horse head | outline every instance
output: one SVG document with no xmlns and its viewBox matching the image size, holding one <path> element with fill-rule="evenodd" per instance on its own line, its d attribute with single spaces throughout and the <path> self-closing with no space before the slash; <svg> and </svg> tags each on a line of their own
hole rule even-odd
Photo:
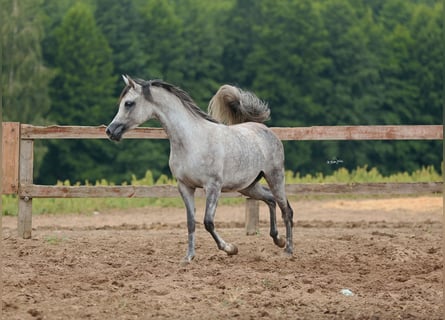
<svg viewBox="0 0 445 320">
<path fill-rule="evenodd" d="M 148 81 L 138 80 L 134 80 L 127 75 L 122 75 L 123 79 L 126 85 L 120 96 L 119 103 L 119 108 L 117 113 L 112 121 L 106 129 L 106 133 L 111 140 L 120 141 L 124 133 L 139 126 L 141 124 L 153 117 L 153 110 L 144 93 L 150 91 L 145 89 L 151 85 Z"/>
</svg>

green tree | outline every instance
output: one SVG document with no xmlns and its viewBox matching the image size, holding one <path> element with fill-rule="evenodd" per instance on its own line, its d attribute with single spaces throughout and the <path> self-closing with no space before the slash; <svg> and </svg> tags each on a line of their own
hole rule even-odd
<svg viewBox="0 0 445 320">
<path fill-rule="evenodd" d="M 254 27 L 258 37 L 253 50 L 246 59 L 245 66 L 251 70 L 253 79 L 252 88 L 261 98 L 265 99 L 271 104 L 272 112 L 272 125 L 291 126 L 304 124 L 309 125 L 322 110 L 320 104 L 314 98 L 318 94 L 318 90 L 324 90 L 327 84 L 321 76 L 330 61 L 323 56 L 327 43 L 327 35 L 319 13 L 314 6 L 312 1 L 306 0 L 291 0 L 276 2 L 265 0 L 261 2 L 261 18 Z"/>
<path fill-rule="evenodd" d="M 48 85 L 53 74 L 43 63 L 41 44 L 43 36 L 43 16 L 39 8 L 43 1 L 25 0 L 1 0 L 0 4 L 2 8 L 1 33 L 1 42 L 2 52 L 1 61 L 2 67 L 1 80 L 4 109 L 3 115 L 5 121 L 17 121 L 32 124 L 44 124 L 44 114 L 49 110 L 50 103 Z"/>
<path fill-rule="evenodd" d="M 324 23 L 328 32 L 329 44 L 324 54 L 331 62 L 322 75 L 327 78 L 331 84 L 329 90 L 319 97 L 319 101 L 330 111 L 325 114 L 323 124 L 331 125 L 376 124 L 374 117 L 379 112 L 375 112 L 380 106 L 382 87 L 380 83 L 378 52 L 374 52 L 373 48 L 376 44 L 369 45 L 373 30 L 373 22 L 372 17 L 368 15 L 360 16 L 348 0 L 329 0 L 324 3 L 321 11 Z"/>
<path fill-rule="evenodd" d="M 174 12 L 174 8 L 170 2 L 164 1 L 145 1 L 117 3 L 106 8 L 106 2 L 99 0 L 96 14 L 103 29 L 114 49 L 113 55 L 120 72 L 146 79 L 160 78 L 181 86 L 182 75 L 179 67 L 183 64 L 181 50 L 184 40 L 180 36 L 181 22 Z M 109 178 L 117 182 L 130 179 L 133 174 L 142 178 L 147 170 L 151 170 L 155 179 L 164 173 L 169 173 L 168 165 L 169 143 L 165 140 L 124 140 L 118 144 L 111 144 L 114 157 L 113 164 L 116 173 Z M 146 125 L 153 126 L 160 126 L 156 121 L 151 121 Z M 117 86 L 122 89 L 124 85 L 120 78 Z M 121 11 L 127 11 L 123 15 Z"/>
<path fill-rule="evenodd" d="M 51 96 L 52 102 L 50 116 L 52 121 L 61 125 L 98 125 L 106 123 L 112 118 L 114 110 L 110 107 L 116 104 L 113 92 L 115 81 L 111 56 L 112 53 L 105 38 L 97 26 L 91 8 L 79 2 L 69 9 L 59 26 L 55 31 L 56 48 L 53 62 L 58 72 L 51 86 Z M 112 163 L 112 155 L 106 141 L 91 141 L 83 140 L 65 141 L 50 142 L 48 152 L 39 174 L 39 181 L 46 183 L 53 183 L 57 180 L 69 179 L 73 181 L 94 180 L 102 178 L 113 172 Z"/>
<path fill-rule="evenodd" d="M 43 22 L 45 37 L 41 40 L 42 46 L 42 51 L 44 59 L 46 63 L 49 67 L 55 68 L 54 63 L 57 47 L 54 30 L 60 26 L 62 20 L 66 13 L 69 9 L 74 4 L 76 0 L 42 0 L 42 5 L 40 8 L 44 17 Z"/>
<path fill-rule="evenodd" d="M 412 63 L 414 64 L 413 73 L 414 83 L 418 89 L 418 96 L 414 99 L 417 107 L 414 118 L 417 124 L 442 124 L 442 117 L 443 71 L 444 63 L 443 54 L 444 50 L 443 31 L 443 3 L 437 2 L 435 6 L 431 7 L 424 5 L 417 5 L 413 11 L 412 16 L 408 26 L 411 31 L 413 44 L 410 48 L 410 52 L 412 56 Z"/>
<path fill-rule="evenodd" d="M 103 111 L 103 105 L 115 105 L 115 100 L 112 89 L 116 78 L 113 74 L 112 53 L 106 39 L 97 26 L 90 7 L 81 3 L 77 3 L 68 11 L 61 24 L 55 31 L 57 46 L 54 63 L 57 67 L 58 73 L 52 84 L 52 119 L 59 124 L 75 124 L 94 125 L 105 123 L 110 118 Z"/>
<path fill-rule="evenodd" d="M 147 2 L 140 8 L 143 19 L 139 33 L 144 36 L 139 38 L 142 44 L 142 49 L 147 57 L 147 63 L 142 73 L 148 78 L 162 78 L 165 80 L 179 85 L 183 77 L 180 66 L 186 63 L 184 56 L 184 40 L 181 36 L 182 24 L 181 20 L 175 12 L 173 3 L 169 1 L 157 0 Z"/>
<path fill-rule="evenodd" d="M 221 40 L 224 44 L 222 56 L 223 74 L 223 78 L 222 82 L 227 83 L 232 83 L 242 87 L 251 87 L 253 81 L 254 69 L 246 66 L 246 59 L 254 51 L 254 46 L 258 41 L 258 31 L 254 30 L 256 25 L 262 21 L 261 5 L 261 1 L 253 0 L 235 0 L 235 2 L 228 12 L 223 16 L 223 20 L 220 25 L 222 38 Z"/>
<path fill-rule="evenodd" d="M 411 40 L 408 44 L 410 74 L 406 76 L 407 80 L 414 89 L 410 94 L 411 101 L 405 108 L 410 114 L 403 119 L 403 123 L 418 124 L 442 124 L 443 102 L 443 69 L 444 65 L 443 54 L 444 50 L 443 33 L 443 4 L 438 2 L 433 6 L 428 6 L 424 4 L 413 6 L 410 20 L 407 25 L 411 35 Z M 402 170 L 410 170 L 417 169 L 420 163 L 433 165 L 440 171 L 442 159 L 443 142 L 435 141 L 412 141 L 404 145 L 405 150 L 399 153 L 395 152 L 395 157 L 403 157 Z M 395 167 L 391 171 L 397 170 Z"/>
<path fill-rule="evenodd" d="M 96 0 L 95 16 L 98 26 L 106 38 L 113 52 L 112 59 L 115 73 L 118 75 L 127 74 L 136 77 L 144 78 L 143 70 L 147 66 L 148 58 L 142 48 L 143 39 L 144 37 L 141 29 L 142 17 L 138 9 L 133 0 L 124 0 L 116 2 L 111 2 L 108 0 Z M 116 80 L 116 87 L 115 94 L 117 97 L 122 89 L 122 82 L 120 76 Z"/>
<path fill-rule="evenodd" d="M 296 126 L 316 124 L 320 124 L 320 115 L 326 114 L 324 108 L 316 99 L 322 92 L 326 92 L 330 85 L 328 80 L 322 77 L 323 72 L 331 62 L 323 55 L 328 44 L 326 31 L 320 14 L 312 1 L 306 0 L 273 1 L 265 0 L 260 3 L 260 16 L 253 27 L 257 39 L 254 43 L 252 50 L 245 59 L 244 66 L 250 73 L 249 77 L 244 78 L 252 80 L 250 88 L 261 98 L 267 100 L 271 109 L 271 117 L 270 126 Z M 287 142 L 285 146 L 286 152 L 286 167 L 290 170 L 302 170 L 306 166 L 310 166 L 313 161 L 310 151 L 310 147 L 308 143 Z"/>
<path fill-rule="evenodd" d="M 196 0 L 177 1 L 171 2 L 161 1 L 143 2 L 134 4 L 139 14 L 134 13 L 129 3 L 118 3 L 106 6 L 106 1 L 99 0 L 96 12 L 101 27 L 112 45 L 116 64 L 126 65 L 134 70 L 137 76 L 144 78 L 161 78 L 180 86 L 187 91 L 201 107 L 205 106 L 218 86 L 216 80 L 221 73 L 220 58 L 223 46 L 217 38 L 216 27 L 222 3 L 206 3 Z M 113 146 L 117 156 L 114 161 L 115 168 L 120 170 L 124 180 L 134 174 L 139 177 L 143 176 L 146 170 L 151 170 L 156 178 L 163 173 L 168 173 L 168 155 L 169 145 L 168 141 L 140 140 L 125 140 L 118 145 Z M 149 125 L 158 126 L 156 122 L 150 120 Z"/>
<path fill-rule="evenodd" d="M 43 26 L 44 16 L 39 9 L 42 4 L 42 0 L 0 0 L 1 14 L 0 24 L 1 28 L 1 69 L 0 76 L 1 92 L 3 108 L 2 113 L 4 121 L 16 121 L 29 124 L 42 125 L 46 123 L 45 116 L 49 109 L 50 103 L 48 86 L 54 74 L 52 70 L 45 65 L 42 53 L 41 43 L 44 36 L 44 30 Z M 34 144 L 35 172 L 37 172 L 47 149 L 40 140 Z"/>
<path fill-rule="evenodd" d="M 384 29 L 382 33 L 385 44 L 384 50 L 381 54 L 382 65 L 380 71 L 384 88 L 383 103 L 380 114 L 381 122 L 388 124 L 440 124 L 441 106 L 440 95 L 442 83 L 441 73 L 443 62 L 441 44 L 441 24 L 439 18 L 441 10 L 439 6 L 435 8 L 426 5 L 414 4 L 404 1 L 394 0 L 384 4 L 377 19 Z M 418 169 L 420 165 L 433 165 L 440 171 L 442 143 L 435 141 L 408 141 L 404 142 L 374 142 L 375 149 L 367 148 L 368 159 L 374 160 L 379 166 L 380 172 L 389 173 L 397 171 L 410 171 Z"/>
<path fill-rule="evenodd" d="M 48 66 L 58 70 L 58 76 L 51 84 L 52 107 L 48 115 L 59 124 L 94 125 L 109 122 L 115 113 L 116 98 L 124 84 L 118 77 L 122 72 L 141 78 L 160 78 L 184 88 L 203 109 L 221 83 L 231 83 L 253 91 L 269 102 L 272 112 L 271 126 L 347 125 L 356 124 L 440 124 L 443 58 L 441 35 L 443 6 L 435 0 L 281 0 L 224 0 L 211 2 L 203 0 L 125 0 L 121 1 L 93 0 L 91 8 L 75 0 L 38 0 L 46 17 L 44 23 L 43 56 Z M 73 180 L 104 178 L 118 182 L 128 179 L 133 174 L 140 178 L 150 169 L 155 177 L 168 172 L 168 141 L 125 140 L 119 143 L 92 141 L 88 148 L 81 143 L 67 141 L 51 143 L 54 149 L 46 171 L 40 173 L 52 181 L 69 176 Z M 442 160 L 438 151 L 441 142 L 386 141 L 364 142 L 317 141 L 313 142 L 286 142 L 286 168 L 303 173 L 329 172 L 336 168 L 326 165 L 327 160 L 339 157 L 347 168 L 353 169 L 358 165 L 376 166 L 383 173 L 416 169 L 422 165 L 437 164 Z M 73 10 L 81 13 L 74 19 Z"/>
<path fill-rule="evenodd" d="M 181 31 L 177 40 L 178 44 L 181 48 L 181 59 L 184 63 L 178 64 L 178 69 L 181 77 L 178 82 L 183 88 L 189 92 L 198 105 L 204 108 L 221 84 L 224 69 L 221 62 L 224 45 L 224 39 L 219 28 L 222 24 L 222 18 L 230 6 L 231 1 L 210 2 L 201 0 L 176 0 L 175 9 L 176 14 L 180 20 Z"/>
<path fill-rule="evenodd" d="M 322 125 L 353 125 L 380 124 L 379 113 L 382 103 L 383 88 L 380 76 L 380 62 L 379 55 L 383 45 L 380 39 L 381 31 L 375 24 L 371 11 L 360 5 L 347 0 L 327 0 L 320 8 L 322 18 L 327 30 L 329 43 L 323 55 L 331 62 L 323 72 L 323 76 L 329 83 L 317 98 L 325 111 L 318 116 L 318 123 Z M 342 160 L 342 164 L 350 169 L 365 165 L 371 160 L 371 156 L 366 149 L 366 145 L 359 142 L 324 141 L 311 144 L 311 153 L 313 158 L 317 159 L 311 167 L 326 173 L 334 169 L 336 165 L 328 166 L 327 161 L 331 159 L 338 158 Z"/>
</svg>

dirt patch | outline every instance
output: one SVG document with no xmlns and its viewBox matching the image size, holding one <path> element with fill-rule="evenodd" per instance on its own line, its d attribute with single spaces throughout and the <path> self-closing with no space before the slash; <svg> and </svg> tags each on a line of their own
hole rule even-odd
<svg viewBox="0 0 445 320">
<path fill-rule="evenodd" d="M 184 267 L 178 262 L 185 254 L 187 238 L 184 209 L 154 208 L 105 212 L 88 215 L 34 216 L 33 240 L 24 240 L 16 237 L 16 218 L 3 217 L 3 319 L 259 319 L 443 319 L 442 266 L 442 197 L 421 197 L 415 198 L 349 200 L 302 200 L 293 202 L 296 224 L 294 235 L 295 255 L 291 258 L 285 257 L 268 236 L 268 214 L 266 206 L 261 206 L 259 234 L 252 236 L 244 235 L 244 206 L 222 206 L 218 208 L 216 226 L 225 240 L 238 245 L 239 255 L 229 257 L 220 251 L 200 223 L 197 227 L 197 256 L 191 264 Z M 202 221 L 203 209 L 201 204 L 197 211 L 197 220 Z"/>
</svg>

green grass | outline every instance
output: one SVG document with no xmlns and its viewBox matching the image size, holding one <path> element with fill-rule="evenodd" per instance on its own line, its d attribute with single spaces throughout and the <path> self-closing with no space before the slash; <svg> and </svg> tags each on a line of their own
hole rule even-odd
<svg viewBox="0 0 445 320">
<path fill-rule="evenodd" d="M 33 200 L 33 214 L 59 214 L 76 213 L 80 214 L 91 215 L 97 212 L 113 209 L 124 209 L 146 207 L 152 206 L 159 207 L 183 207 L 183 201 L 179 198 L 74 198 L 70 199 L 58 198 L 41 199 L 37 198 Z M 442 176 L 436 172 L 433 166 L 424 167 L 411 173 L 399 173 L 388 176 L 384 176 L 375 168 L 368 169 L 368 166 L 363 166 L 351 171 L 344 168 L 340 168 L 331 174 L 326 176 L 320 173 L 319 174 L 302 176 L 298 173 L 286 172 L 286 183 L 290 184 L 299 183 L 327 183 L 394 182 L 433 182 L 442 181 Z M 150 170 L 146 174 L 141 180 L 133 176 L 130 183 L 132 185 L 149 185 L 176 184 L 175 180 L 164 175 L 155 181 Z M 17 197 L 13 195 L 2 195 L 2 215 L 17 215 L 17 209 L 18 205 Z M 245 201 L 241 198 L 221 198 L 219 202 L 222 205 L 236 205 Z M 114 184 L 104 180 L 96 181 L 95 185 L 112 185 Z M 69 181 L 64 181 L 57 184 L 69 186 Z M 94 185 L 87 181 L 83 185 Z M 197 199 L 197 203 L 205 199 Z"/>
<path fill-rule="evenodd" d="M 375 168 L 368 169 L 368 166 L 363 166 L 351 171 L 351 172 L 344 168 L 340 168 L 331 174 L 333 175 L 325 176 L 320 173 L 313 175 L 308 175 L 301 177 L 298 173 L 294 174 L 290 171 L 286 172 L 286 183 L 290 184 L 295 183 L 351 183 L 355 182 L 359 183 L 372 182 L 431 182 L 442 181 L 442 176 L 436 172 L 433 166 L 423 167 L 422 168 L 410 173 L 405 172 L 393 174 L 385 177 Z"/>
<path fill-rule="evenodd" d="M 57 245 L 63 242 L 68 240 L 65 236 L 51 235 L 47 235 L 49 236 L 45 236 L 44 241 L 49 244 L 53 245 Z"/>
</svg>

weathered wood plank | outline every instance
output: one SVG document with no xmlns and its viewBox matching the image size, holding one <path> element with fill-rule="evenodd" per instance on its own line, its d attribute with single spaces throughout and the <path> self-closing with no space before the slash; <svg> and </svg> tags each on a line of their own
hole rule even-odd
<svg viewBox="0 0 445 320">
<path fill-rule="evenodd" d="M 415 183 L 335 183 L 327 183 L 305 184 L 292 184 L 286 185 L 286 192 L 288 195 L 311 194 L 371 194 L 375 195 L 390 194 L 438 194 L 443 193 L 443 182 L 417 182 Z"/>
<path fill-rule="evenodd" d="M 179 193 L 176 186 L 170 185 L 142 186 L 56 186 L 36 185 L 31 184 L 27 185 L 21 185 L 19 192 L 20 197 L 39 198 L 110 198 L 114 197 L 133 198 L 141 198 L 148 197 L 163 198 L 180 197 Z M 240 193 L 223 193 L 220 197 L 241 197 Z M 202 189 L 197 189 L 195 195 L 198 197 L 204 197 L 205 195 Z"/>
<path fill-rule="evenodd" d="M 288 128 L 271 128 L 281 140 L 443 140 L 443 125 L 387 125 L 385 126 L 323 126 Z"/>
<path fill-rule="evenodd" d="M 165 198 L 174 197 L 180 197 L 176 187 L 172 185 L 146 186 L 51 186 L 27 184 L 21 186 L 19 192 L 20 197 L 37 198 L 91 198 L 124 197 L 130 198 L 153 197 Z M 307 194 L 427 194 L 442 193 L 443 189 L 443 182 L 427 182 L 425 183 L 360 183 L 348 184 L 344 183 L 308 184 L 292 184 L 286 185 L 286 192 L 288 196 Z M 241 197 L 240 193 L 222 193 L 221 197 Z M 204 193 L 202 189 L 197 189 L 196 194 L 197 197 L 205 197 Z"/>
<path fill-rule="evenodd" d="M 246 198 L 245 215 L 245 227 L 246 235 L 254 235 L 258 233 L 259 229 L 259 201 L 257 200 L 248 198 L 247 200 Z"/>
<path fill-rule="evenodd" d="M 20 145 L 19 179 L 19 190 L 22 185 L 33 184 L 33 148 L 34 140 L 21 140 Z M 19 197 L 18 204 L 18 229 L 17 229 L 19 237 L 26 239 L 31 238 L 32 226 L 32 197 L 28 197 Z"/>
<path fill-rule="evenodd" d="M 281 140 L 443 140 L 443 125 L 398 125 L 396 126 L 325 126 L 303 127 L 280 128 L 275 127 L 271 128 Z M 24 139 L 107 139 L 105 132 L 105 126 L 92 127 L 84 126 L 52 126 L 44 127 L 21 124 L 21 137 Z M 125 134 L 125 139 L 164 139 L 168 137 L 162 128 L 148 128 L 144 127 L 135 129 Z"/>
<path fill-rule="evenodd" d="M 56 125 L 50 126 L 36 126 L 25 124 L 21 124 L 21 135 L 22 139 L 109 139 L 105 133 L 106 125 L 98 126 L 60 126 Z M 154 128 L 142 127 L 130 131 L 125 134 L 125 138 L 136 139 L 165 139 L 168 137 L 162 128 Z"/>
<path fill-rule="evenodd" d="M 2 152 L 1 156 L 2 158 L 2 194 L 13 194 L 17 193 L 18 189 L 19 171 L 19 155 L 20 123 L 16 122 L 2 122 Z"/>
</svg>

